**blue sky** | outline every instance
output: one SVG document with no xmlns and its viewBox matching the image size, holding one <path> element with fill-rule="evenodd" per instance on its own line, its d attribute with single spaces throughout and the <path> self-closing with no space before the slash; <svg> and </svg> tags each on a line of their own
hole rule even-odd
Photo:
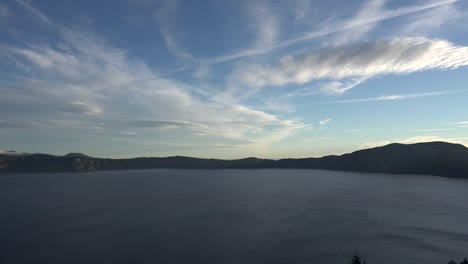
<svg viewBox="0 0 468 264">
<path fill-rule="evenodd" d="M 7 0 L 0 2 L 0 149 L 57 154 L 80 152 L 99 157 L 168 156 L 175 155 L 221 158 L 236 158 L 254 156 L 269 158 L 318 156 L 341 153 L 396 142 L 408 143 L 439 140 L 468 144 L 468 7 L 467 0 L 367 0 L 363 1 L 317 0 L 274 1 L 262 0 L 219 1 L 143 0 L 87 1 Z"/>
</svg>

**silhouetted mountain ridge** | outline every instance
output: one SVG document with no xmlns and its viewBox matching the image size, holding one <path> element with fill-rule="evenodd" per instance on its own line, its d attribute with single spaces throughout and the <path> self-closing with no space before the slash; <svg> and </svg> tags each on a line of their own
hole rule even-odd
<svg viewBox="0 0 468 264">
<path fill-rule="evenodd" d="M 91 158 L 91 157 L 81 153 L 75 153 L 71 152 L 73 153 L 69 153 L 63 156 L 64 157 L 82 158 Z"/>
<path fill-rule="evenodd" d="M 348 171 L 405 174 L 427 174 L 463 178 L 468 178 L 468 150 L 464 145 L 442 142 L 429 142 L 405 145 L 396 143 L 374 148 L 360 150 L 338 156 L 334 155 L 317 158 L 304 158 L 294 159 L 290 158 L 277 160 L 261 159 L 252 157 L 234 160 L 208 159 L 179 156 L 165 157 L 146 157 L 127 159 L 115 159 L 93 158 L 80 153 L 71 153 L 64 156 L 56 156 L 44 154 L 35 154 L 15 156 L 0 154 L 0 172 L 79 172 L 103 170 L 153 169 L 158 168 L 189 169 L 227 169 L 278 168 L 285 169 L 290 168 L 335 170 Z"/>
</svg>

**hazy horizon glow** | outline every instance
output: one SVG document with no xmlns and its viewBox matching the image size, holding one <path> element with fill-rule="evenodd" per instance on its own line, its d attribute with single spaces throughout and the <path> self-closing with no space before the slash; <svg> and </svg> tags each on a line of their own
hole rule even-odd
<svg viewBox="0 0 468 264">
<path fill-rule="evenodd" d="M 253 156 L 270 158 L 323 156 L 396 142 L 446 141 L 468 145 L 468 27 L 468 1 L 458 0 L 401 1 L 397 0 L 331 1 L 312 0 L 272 1 L 265 0 L 241 1 L 126 0 L 96 1 L 5 0 L 0 5 L 0 151 L 10 150 L 56 154 L 79 152 L 98 157 L 167 156 L 178 155 L 219 158 L 237 158 Z"/>
</svg>

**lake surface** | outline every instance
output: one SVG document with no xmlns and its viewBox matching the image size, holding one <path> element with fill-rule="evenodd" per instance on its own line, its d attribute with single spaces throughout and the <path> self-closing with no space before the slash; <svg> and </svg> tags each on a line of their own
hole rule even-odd
<svg viewBox="0 0 468 264">
<path fill-rule="evenodd" d="M 308 170 L 160 170 L 49 174 L 16 174 L 0 175 L 0 263 L 139 263 L 229 263 L 299 263 L 344 264 L 352 253 L 359 252 L 370 264 L 445 263 L 452 258 L 460 259 L 468 255 L 468 181 L 429 176 L 369 174 Z"/>
</svg>

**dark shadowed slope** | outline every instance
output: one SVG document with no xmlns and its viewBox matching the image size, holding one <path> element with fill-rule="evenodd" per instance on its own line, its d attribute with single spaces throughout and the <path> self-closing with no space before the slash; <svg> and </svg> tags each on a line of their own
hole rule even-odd
<svg viewBox="0 0 468 264">
<path fill-rule="evenodd" d="M 464 145 L 441 142 L 429 142 L 406 145 L 402 144 L 392 144 L 376 148 L 361 150 L 339 156 L 327 156 L 320 158 L 289 159 L 273 160 L 250 158 L 234 160 L 205 159 L 177 156 L 173 157 L 155 158 L 109 159 L 93 158 L 77 153 L 72 153 L 61 157 L 42 154 L 22 155 L 18 156 L 0 155 L 0 172 L 66 172 L 106 170 L 150 169 L 157 168 L 192 169 L 218 169 L 241 168 L 298 168 L 369 172 L 409 174 L 427 174 L 451 177 L 468 178 L 468 150 Z"/>
<path fill-rule="evenodd" d="M 458 144 L 453 144 L 442 142 L 430 142 L 428 143 L 420 143 L 408 145 L 398 144 L 392 144 L 382 147 L 358 151 L 350 154 L 343 155 L 330 164 L 330 168 L 338 170 L 346 170 L 370 172 L 400 173 L 417 174 L 428 174 L 441 175 L 455 177 L 468 177 L 468 150 L 465 146 Z"/>
</svg>

